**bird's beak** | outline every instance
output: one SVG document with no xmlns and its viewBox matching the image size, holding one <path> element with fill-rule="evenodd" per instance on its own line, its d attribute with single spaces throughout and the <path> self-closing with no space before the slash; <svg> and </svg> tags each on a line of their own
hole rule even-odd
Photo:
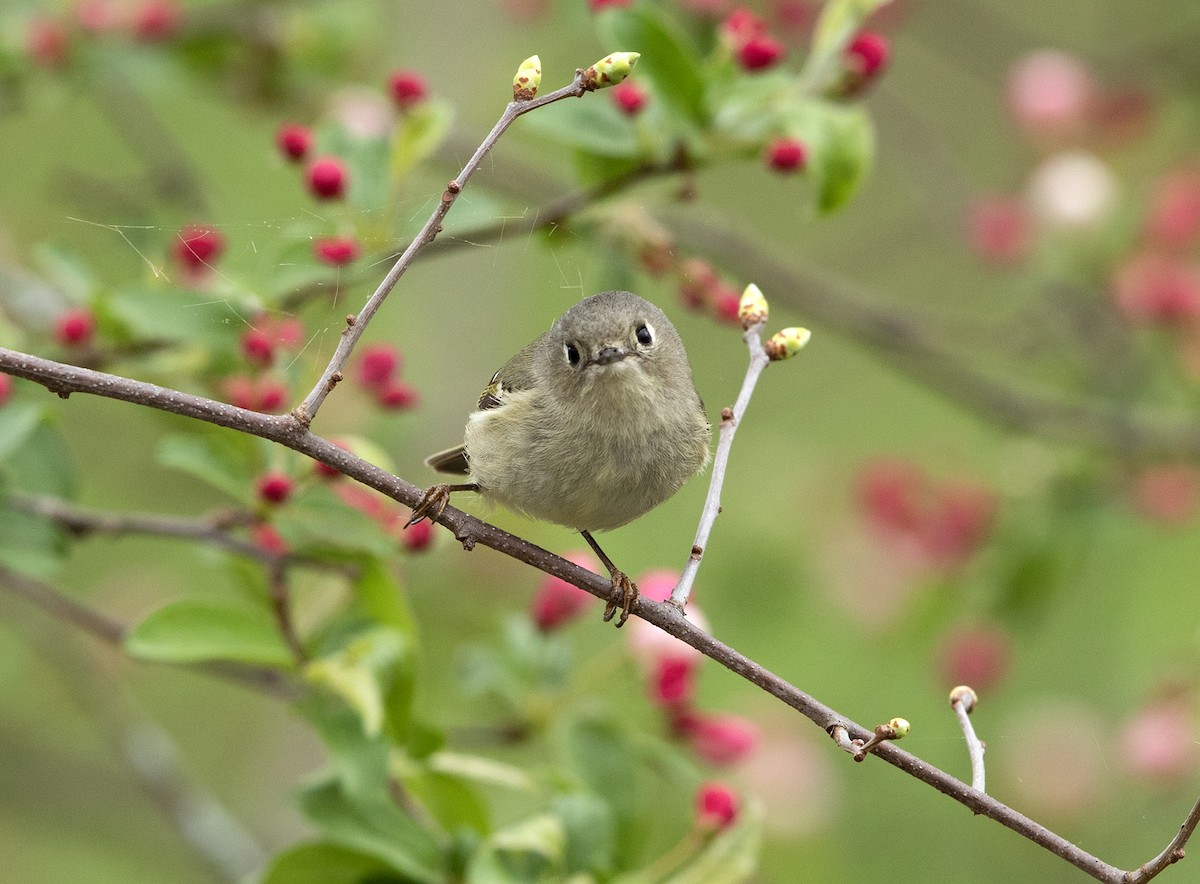
<svg viewBox="0 0 1200 884">
<path fill-rule="evenodd" d="M 597 355 L 591 360 L 590 364 L 599 365 L 609 365 L 621 361 L 631 354 L 631 352 L 621 347 L 613 346 L 608 346 L 601 349 Z"/>
</svg>

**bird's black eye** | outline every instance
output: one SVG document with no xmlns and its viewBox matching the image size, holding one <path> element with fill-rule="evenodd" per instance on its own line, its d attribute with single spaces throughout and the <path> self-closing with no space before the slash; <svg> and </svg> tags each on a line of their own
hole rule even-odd
<svg viewBox="0 0 1200 884">
<path fill-rule="evenodd" d="M 653 343 L 653 334 L 650 328 L 647 325 L 643 324 L 636 329 L 636 337 L 638 342 L 644 346 L 648 346 Z"/>
<path fill-rule="evenodd" d="M 571 365 L 577 365 L 580 361 L 580 354 L 578 349 L 574 343 L 567 343 L 565 346 L 565 353 L 567 361 Z"/>
</svg>

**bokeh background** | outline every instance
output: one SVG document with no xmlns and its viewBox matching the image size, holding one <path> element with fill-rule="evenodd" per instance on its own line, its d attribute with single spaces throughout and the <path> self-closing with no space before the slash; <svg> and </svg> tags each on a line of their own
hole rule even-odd
<svg viewBox="0 0 1200 884">
<path fill-rule="evenodd" d="M 694 203 L 677 203 L 678 179 L 650 183 L 623 198 L 666 209 L 682 252 L 710 260 L 736 287 L 759 279 L 736 245 L 687 239 L 695 221 L 736 232 L 793 270 L 791 290 L 770 290 L 772 326 L 807 325 L 814 339 L 798 359 L 768 368 L 736 441 L 723 505 L 695 596 L 715 635 L 852 718 L 869 725 L 901 714 L 914 724 L 905 748 L 967 779 L 966 751 L 946 701 L 948 688 L 969 673 L 982 695 L 975 719 L 988 748 L 989 792 L 1113 863 L 1130 868 L 1158 853 L 1195 799 L 1199 544 L 1192 448 L 1145 450 L 1118 429 L 1150 405 L 1182 425 L 1200 421 L 1185 322 L 1154 329 L 1113 307 L 1114 279 L 1139 246 L 1162 181 L 1197 161 L 1200 8 L 1191 2 L 897 1 L 877 25 L 892 43 L 893 63 L 865 101 L 877 131 L 877 161 L 861 189 L 841 212 L 819 217 L 804 180 L 779 176 L 755 156 L 698 171 Z M 134 277 L 166 258 L 134 247 L 202 216 L 228 239 L 223 273 L 261 280 L 274 242 L 318 212 L 272 144 L 281 120 L 326 118 L 335 102 L 381 89 L 390 69 L 415 68 L 456 114 L 448 144 L 403 186 L 398 215 L 416 225 L 499 113 L 516 62 L 539 52 L 551 87 L 604 51 L 583 1 L 183 3 L 181 14 L 280 29 L 306 63 L 274 78 L 254 69 L 256 58 L 190 57 L 139 40 L 120 42 L 69 70 L 26 70 L 26 32 L 34 15 L 71 16 L 72 4 L 7 2 L 0 18 L 5 70 L 0 71 L 0 249 L 8 266 L 33 266 L 47 242 L 81 255 L 101 281 Z M 193 672 L 132 662 L 8 596 L 0 596 L 0 878 L 16 882 L 217 881 L 235 879 L 311 831 L 290 797 L 325 757 L 310 729 L 282 703 Z M 629 284 L 670 312 L 691 352 L 698 387 L 712 414 L 735 398 L 746 360 L 737 330 L 680 304 L 677 277 L 642 274 L 608 238 L 565 230 L 548 235 L 520 233 L 422 258 L 404 279 L 367 336 L 398 345 L 421 407 L 387 414 L 349 387 L 330 398 L 317 431 L 372 438 L 410 482 L 431 482 L 423 456 L 459 440 L 464 417 L 491 371 L 583 294 Z M 757 723 L 757 748 L 734 767 L 696 769 L 730 783 L 767 814 L 758 881 L 1074 881 L 1083 873 L 882 763 L 852 764 L 816 727 L 711 663 L 701 673 L 698 703 Z M 447 726 L 475 727 L 489 711 L 462 689 L 470 647 L 500 645 L 507 622 L 527 609 L 540 575 L 483 548 L 468 554 L 440 535 L 431 549 L 399 564 L 425 643 L 419 708 Z M 121 404 L 77 395 L 57 409 L 78 473 L 79 500 L 96 508 L 202 514 L 228 502 L 199 482 L 155 464 L 154 446 L 177 422 Z M 54 583 L 112 616 L 132 621 L 168 599 L 221 589 L 210 551 L 132 536 L 78 541 Z M 503 217 L 518 221 L 570 186 L 571 158 L 528 117 L 512 129 L 454 211 L 448 238 Z M 572 701 L 615 712 L 637 730 L 660 736 L 663 725 L 626 653 L 627 636 L 599 625 L 599 606 L 570 628 Z M 1046 48 L 1060 51 L 1091 79 L 1088 127 L 1047 134 L 1012 106 L 1013 66 Z M 632 574 L 683 565 L 706 488 L 698 479 L 649 516 L 603 539 L 608 554 Z M 1015 430 L 1012 410 L 960 378 L 978 370 L 1018 398 L 1050 391 L 1057 402 L 1105 402 L 1117 417 L 1097 435 L 1065 418 Z M 1097 215 L 1061 224 L 1039 201 L 1038 173 L 1066 151 L 1086 158 L 1067 203 Z M 297 360 L 315 378 L 345 314 L 372 288 L 355 278 L 308 328 L 314 338 Z M 668 782 L 647 838 L 666 849 L 690 815 L 690 786 Z M 179 164 L 200 202 L 153 200 L 146 155 Z M 553 551 L 578 549 L 572 533 L 501 512 L 483 515 Z M 790 40 L 804 40 L 803 4 L 749 3 Z M 897 317 L 937 343 L 930 354 L 889 344 L 873 317 Z M 953 536 L 940 559 L 903 518 L 906 498 Z M 504 760 L 536 768 L 547 750 L 544 743 L 486 749 Z M 806 309 L 808 293 L 832 291 L 838 310 Z M 228 846 L 222 862 L 193 848 L 196 838 Z M 319 610 L 323 584 L 312 580 L 300 603 Z M 1163 880 L 1189 880 L 1190 858 Z"/>
</svg>

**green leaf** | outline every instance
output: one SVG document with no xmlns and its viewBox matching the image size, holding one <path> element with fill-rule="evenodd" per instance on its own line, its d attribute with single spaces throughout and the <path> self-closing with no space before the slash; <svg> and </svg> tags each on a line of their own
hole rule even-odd
<svg viewBox="0 0 1200 884">
<path fill-rule="evenodd" d="M 817 204 L 820 212 L 826 214 L 841 208 L 855 193 L 866 176 L 873 162 L 875 145 L 874 134 L 870 118 L 862 107 L 828 106 L 827 134 L 823 148 L 817 158 L 816 172 L 819 177 Z"/>
<path fill-rule="evenodd" d="M 406 178 L 414 167 L 434 154 L 440 146 L 451 126 L 453 119 L 453 109 L 448 103 L 429 99 L 400 116 L 393 138 L 389 170 L 389 176 L 393 184 Z"/>
<path fill-rule="evenodd" d="M 360 717 L 364 733 L 374 738 L 381 734 L 389 711 L 407 721 L 412 692 L 411 665 L 411 648 L 403 634 L 394 629 L 380 626 L 359 635 L 338 652 L 323 657 L 308 664 L 304 673 L 307 680 L 329 690 L 344 700 Z"/>
<path fill-rule="evenodd" d="M 472 881 L 520 884 L 534 884 L 563 881 L 565 865 L 566 833 L 562 821 L 554 815 L 542 814 L 519 822 L 498 831 L 485 840 L 471 861 L 468 870 L 468 879 Z"/>
<path fill-rule="evenodd" d="M 96 290 L 95 278 L 90 269 L 79 255 L 70 252 L 58 245 L 42 242 L 34 248 L 34 259 L 38 266 L 53 285 L 75 303 L 86 303 Z"/>
<path fill-rule="evenodd" d="M 571 873 L 590 873 L 603 879 L 610 877 L 615 870 L 616 840 L 615 822 L 609 806 L 596 795 L 583 792 L 560 796 L 554 803 L 554 809 L 562 820 L 566 834 L 566 872 Z"/>
<path fill-rule="evenodd" d="M 30 402 L 14 402 L 0 409 L 0 464 L 27 444 L 46 416 L 45 408 Z"/>
<path fill-rule="evenodd" d="M 295 846 L 274 857 L 262 878 L 262 884 L 363 884 L 368 881 L 372 884 L 402 884 L 406 880 L 396 875 L 389 864 L 375 856 L 326 842 L 310 842 Z"/>
<path fill-rule="evenodd" d="M 354 584 L 354 590 L 366 614 L 381 625 L 390 626 L 411 642 L 415 641 L 417 632 L 414 618 L 401 585 L 384 563 L 377 559 L 368 559 L 362 563 L 359 575 Z"/>
<path fill-rule="evenodd" d="M 328 841 L 349 849 L 378 858 L 397 871 L 417 882 L 444 882 L 445 860 L 433 835 L 396 807 L 384 793 L 373 799 L 361 797 L 351 801 L 340 782 L 328 780 L 307 788 L 301 793 L 300 802 L 305 814 L 322 829 Z"/>
<path fill-rule="evenodd" d="M 125 648 L 133 656 L 148 660 L 184 663 L 219 660 L 283 667 L 292 666 L 293 659 L 271 614 L 262 608 L 199 600 L 182 600 L 165 605 L 150 614 L 135 626 L 125 641 Z"/>
<path fill-rule="evenodd" d="M 589 154 L 606 157 L 633 158 L 640 154 L 634 131 L 610 102 L 601 100 L 595 96 L 586 96 L 580 100 L 560 101 L 539 109 L 537 113 L 527 115 L 528 126 L 539 134 L 565 145 L 578 148 Z"/>
<path fill-rule="evenodd" d="M 255 471 L 252 467 L 253 454 L 246 441 L 231 433 L 205 433 L 199 434 L 168 436 L 161 441 L 157 450 L 157 459 L 161 465 L 177 469 L 194 477 L 240 501 L 247 501 L 251 496 Z"/>
<path fill-rule="evenodd" d="M 233 348 L 240 333 L 249 327 L 258 307 L 227 298 L 184 291 L 168 286 L 146 287 L 137 286 L 115 292 L 102 299 L 97 305 L 105 316 L 117 321 L 136 339 L 173 342 L 202 347 Z"/>
<path fill-rule="evenodd" d="M 405 787 L 433 816 L 444 830 L 452 832 L 468 827 L 481 836 L 491 830 L 489 806 L 481 794 L 463 778 L 427 769 L 409 771 L 401 778 Z"/>
<path fill-rule="evenodd" d="M 654 92 L 678 114 L 701 126 L 706 122 L 704 99 L 705 86 L 699 53 L 686 34 L 658 7 L 641 6 L 631 9 L 610 9 L 595 17 L 603 43 L 613 51 L 632 51 L 642 53 L 634 72 L 635 77 L 645 76 L 653 84 Z"/>
<path fill-rule="evenodd" d="M 395 554 L 398 542 L 382 530 L 378 523 L 365 513 L 345 503 L 326 485 L 318 485 L 307 488 L 274 514 L 272 523 L 292 550 L 315 556 L 356 556 L 387 557 Z"/>
</svg>

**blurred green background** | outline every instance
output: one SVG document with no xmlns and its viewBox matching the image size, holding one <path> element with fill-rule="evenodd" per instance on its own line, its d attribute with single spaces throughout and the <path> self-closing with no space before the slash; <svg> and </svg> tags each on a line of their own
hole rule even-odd
<svg viewBox="0 0 1200 884">
<path fill-rule="evenodd" d="M 973 717 L 988 747 L 989 792 L 1114 864 L 1132 868 L 1157 853 L 1173 834 L 1200 786 L 1194 764 L 1166 783 L 1132 776 L 1121 749 L 1122 725 L 1167 685 L 1196 683 L 1200 541 L 1195 522 L 1164 528 L 1139 515 L 1121 492 L 1112 458 L 1009 432 L 900 371 L 890 355 L 802 311 L 803 293 L 772 292 L 772 326 L 808 325 L 815 336 L 800 358 L 767 370 L 735 444 L 723 508 L 701 571 L 696 597 L 717 637 L 867 726 L 901 714 L 914 725 L 904 747 L 966 779 L 967 754 L 948 706 L 940 654 L 955 624 L 998 620 L 1010 636 L 1010 668 Z M 914 316 L 1022 382 L 1071 374 L 1057 330 L 1021 320 L 1049 291 L 1054 273 L 992 270 L 967 248 L 962 219 L 976 194 L 1019 191 L 1039 156 L 1006 115 L 1002 84 L 1015 59 L 1048 46 L 1078 54 L 1104 83 L 1137 86 L 1153 98 L 1147 133 L 1103 154 L 1131 206 L 1166 168 L 1196 157 L 1199 9 L 1194 2 L 901 1 L 888 25 L 895 62 L 866 104 L 877 126 L 878 162 L 861 191 L 840 214 L 816 218 L 802 184 L 782 181 L 751 159 L 698 173 L 696 214 L 718 219 L 777 254 L 852 282 L 867 303 Z M 323 761 L 318 740 L 283 704 L 192 672 L 132 663 L 8 597 L 0 597 L 0 879 L 19 882 L 222 881 L 309 833 L 290 796 Z M 128 208 L 112 197 L 145 181 L 145 168 L 113 127 L 142 124 L 113 114 L 118 89 L 133 88 L 181 151 L 229 245 L 229 272 L 254 268 L 260 248 L 314 209 L 271 146 L 280 120 L 316 115 L 329 99 L 328 82 L 290 82 L 279 96 L 230 98 L 238 84 L 190 76 L 150 53 L 79 76 L 32 76 L 0 106 L 0 249 L 21 263 L 44 241 L 70 246 L 111 279 L 145 272 L 145 262 L 114 226 L 172 229 L 192 219 L 177 209 Z M 455 442 L 481 385 L 506 358 L 582 295 L 629 282 L 670 312 L 689 348 L 699 389 L 712 413 L 735 398 L 746 360 L 737 332 L 679 308 L 672 281 L 627 275 L 609 245 L 567 235 L 511 237 L 417 262 L 367 335 L 398 344 L 423 406 L 411 414 L 381 415 L 351 389 L 330 398 L 317 431 L 377 439 L 399 475 L 419 485 L 432 481 L 423 456 Z M 756 881 L 1074 881 L 1083 873 L 882 763 L 852 764 L 821 732 L 745 682 L 709 663 L 700 682 L 701 705 L 750 717 L 763 728 L 765 761 L 715 773 L 766 804 L 768 836 Z M 500 111 L 517 61 L 540 52 L 549 87 L 602 53 L 583 2 L 478 2 L 437 5 L 393 2 L 309 3 L 301 42 L 351 47 L 347 80 L 375 90 L 394 66 L 415 67 L 456 111 L 455 135 L 441 156 L 406 185 L 402 206 L 417 223 Z M 904 590 L 894 614 L 862 617 L 847 595 L 870 607 L 890 568 L 866 552 L 853 492 L 862 463 L 880 457 L 911 459 L 939 477 L 969 476 L 996 490 L 999 514 L 988 546 L 959 573 Z M 495 644 L 507 617 L 526 608 L 540 575 L 483 548 L 467 554 L 442 534 L 432 550 L 400 566 L 425 640 L 420 709 L 448 726 L 477 724 L 481 712 L 460 690 L 457 669 L 470 643 Z M 100 508 L 202 513 L 224 503 L 208 488 L 153 464 L 154 443 L 179 422 L 115 402 L 76 396 L 57 407 L 79 471 L 80 500 Z M 130 537 L 80 541 L 57 584 L 116 617 L 133 620 L 167 599 L 208 590 L 220 578 L 203 549 Z M 504 215 L 520 217 L 570 179 L 570 161 L 522 120 L 505 138 L 454 212 L 450 233 Z M 597 613 L 571 626 L 577 695 L 654 733 L 662 728 L 624 654 L 625 635 L 601 627 Z M 684 564 L 706 485 L 698 479 L 653 513 L 604 539 L 606 552 L 631 574 Z M 183 815 L 230 831 L 227 869 L 200 859 L 177 824 L 179 790 L 156 795 L 129 757 L 170 759 L 189 799 L 217 809 Z M 998 613 L 1017 544 L 1043 541 L 1058 570 L 1029 591 L 1036 597 Z M 343 314 L 358 307 L 372 285 L 348 286 L 300 358 L 315 373 L 328 357 Z M 503 527 L 560 553 L 581 546 L 568 530 L 474 509 Z M 18 59 L 26 14 L 66 6 L 9 2 L 1 37 Z M 535 168 L 546 179 L 523 199 L 505 198 L 509 164 Z M 504 759 L 536 765 L 540 748 L 498 749 Z M 1170 403 L 1195 417 L 1195 385 Z M 1017 329 L 1023 350 L 986 347 Z M 216 16 L 233 4 L 195 4 L 185 8 Z M 636 198 L 665 199 L 671 184 L 651 186 Z M 1163 880 L 1191 880 L 1190 859 Z M 324 587 L 314 579 L 303 595 L 312 604 Z"/>
</svg>

